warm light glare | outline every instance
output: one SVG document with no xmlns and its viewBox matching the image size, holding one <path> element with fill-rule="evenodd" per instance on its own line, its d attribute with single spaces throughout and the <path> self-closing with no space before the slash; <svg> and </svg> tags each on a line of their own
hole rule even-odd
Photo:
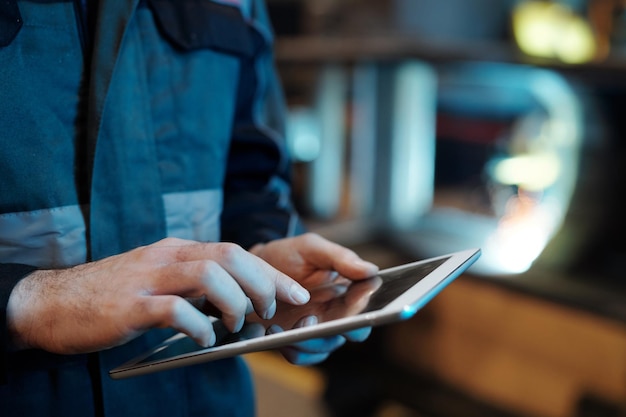
<svg viewBox="0 0 626 417">
<path fill-rule="evenodd" d="M 513 27 L 514 35 L 518 45 L 523 52 L 529 55 L 545 58 L 557 58 L 566 63 L 581 63 L 591 61 L 596 53 L 597 47 L 592 28 L 588 22 L 565 6 L 547 1 L 527 1 L 520 4 L 515 10 L 513 16 Z"/>
<path fill-rule="evenodd" d="M 555 219 L 559 219 L 559 211 L 557 206 L 547 201 L 540 202 L 522 194 L 511 198 L 507 205 L 507 212 L 500 221 L 496 230 L 488 239 L 484 246 L 484 254 L 488 255 L 489 266 L 502 273 L 515 274 L 527 271 L 541 253 L 550 238 L 555 227 Z"/>
<path fill-rule="evenodd" d="M 551 18 L 552 14 L 557 14 L 552 9 L 561 6 L 556 5 L 552 5 L 546 2 L 524 2 L 515 10 L 513 23 L 515 36 L 520 48 L 525 52 L 532 55 L 549 58 L 553 56 L 553 46 L 550 40 L 554 38 L 557 28 Z"/>
<path fill-rule="evenodd" d="M 538 155 L 522 155 L 504 159 L 496 162 L 493 171 L 493 176 L 499 183 L 510 185 L 517 185 L 528 191 L 539 191 L 544 190 L 555 183 L 559 177 L 561 170 L 561 163 L 555 154 L 540 154 Z"/>
<path fill-rule="evenodd" d="M 507 151 L 508 157 L 494 157 L 486 168 L 495 190 L 505 188 L 508 193 L 516 187 L 517 193 L 509 198 L 503 206 L 501 197 L 508 194 L 499 194 L 497 200 L 497 226 L 482 239 L 483 255 L 479 266 L 484 274 L 517 275 L 527 271 L 542 253 L 548 243 L 561 227 L 577 182 L 579 157 L 581 140 L 584 129 L 582 108 L 578 97 L 565 78 L 552 71 L 536 71 L 526 84 L 545 112 L 529 113 L 514 126 Z"/>
<path fill-rule="evenodd" d="M 591 61 L 596 51 L 596 44 L 592 30 L 588 23 L 579 18 L 575 18 L 563 26 L 563 30 L 559 38 L 559 46 L 556 51 L 559 58 L 566 63 L 581 63 Z"/>
</svg>

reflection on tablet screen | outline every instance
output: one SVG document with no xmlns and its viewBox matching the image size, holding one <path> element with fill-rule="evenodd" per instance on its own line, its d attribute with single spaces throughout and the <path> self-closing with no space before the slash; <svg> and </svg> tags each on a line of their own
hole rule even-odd
<svg viewBox="0 0 626 417">
<path fill-rule="evenodd" d="M 444 263 L 449 258 L 442 258 L 414 266 L 384 271 L 379 275 L 360 281 L 349 281 L 340 277 L 334 283 L 322 286 L 311 290 L 311 299 L 305 306 L 294 306 L 282 303 L 278 303 L 276 315 L 272 320 L 262 320 L 252 313 L 239 333 L 230 333 L 220 321 L 216 320 L 213 324 L 217 341 L 214 347 L 243 340 L 247 340 L 265 335 L 270 326 L 277 325 L 286 330 L 301 327 L 305 319 L 310 316 L 315 316 L 318 323 L 381 309 Z M 182 337 L 174 342 L 164 347 L 144 360 L 144 362 L 157 360 L 205 349 L 187 337 Z"/>
</svg>

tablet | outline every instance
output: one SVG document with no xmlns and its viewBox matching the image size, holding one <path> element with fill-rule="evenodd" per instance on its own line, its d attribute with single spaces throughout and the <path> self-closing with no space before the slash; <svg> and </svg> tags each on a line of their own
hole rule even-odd
<svg viewBox="0 0 626 417">
<path fill-rule="evenodd" d="M 249 315 L 241 331 L 237 333 L 230 333 L 218 319 L 212 318 L 217 340 L 216 344 L 208 348 L 201 347 L 183 333 L 178 333 L 141 355 L 109 371 L 110 376 L 115 379 L 131 377 L 210 361 L 257 351 L 274 349 L 309 339 L 331 336 L 366 327 L 378 326 L 408 319 L 477 260 L 480 255 L 480 249 L 470 249 L 437 257 L 421 260 L 379 271 L 378 275 L 359 281 L 350 281 L 340 276 L 333 282 L 310 290 L 311 298 L 307 304 L 299 306 L 278 303 L 275 317 L 269 321 L 261 319 L 253 313 Z M 267 332 L 270 327 L 278 332 Z"/>
</svg>

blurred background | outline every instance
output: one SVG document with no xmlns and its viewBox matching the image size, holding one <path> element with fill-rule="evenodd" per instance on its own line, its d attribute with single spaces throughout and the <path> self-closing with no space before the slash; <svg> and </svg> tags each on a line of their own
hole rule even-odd
<svg viewBox="0 0 626 417">
<path fill-rule="evenodd" d="M 259 417 L 428 416 L 538 416 L 549 417 L 626 416 L 626 250 L 623 194 L 626 188 L 626 0 L 266 0 L 276 34 L 276 63 L 285 88 L 289 113 L 287 135 L 294 164 L 296 200 L 308 228 L 349 247 L 383 267 L 473 247 L 482 247 L 483 255 L 477 263 L 409 321 L 376 329 L 365 343 L 347 345 L 319 367 L 295 368 L 271 352 L 248 356 L 259 386 Z"/>
</svg>

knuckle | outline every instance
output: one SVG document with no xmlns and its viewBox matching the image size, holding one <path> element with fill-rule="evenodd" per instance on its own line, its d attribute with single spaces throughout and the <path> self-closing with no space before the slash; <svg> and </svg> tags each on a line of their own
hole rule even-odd
<svg viewBox="0 0 626 417">
<path fill-rule="evenodd" d="M 244 251 L 242 247 L 234 243 L 220 243 L 217 247 L 218 256 L 224 262 L 228 264 L 235 263 L 240 256 L 241 256 Z"/>
<path fill-rule="evenodd" d="M 181 298 L 177 296 L 170 296 L 165 299 L 161 313 L 161 321 L 163 326 L 169 326 L 176 322 L 177 318 L 181 315 L 185 307 L 184 305 L 185 301 Z"/>
<path fill-rule="evenodd" d="M 318 234 L 314 232 L 306 232 L 306 233 L 302 235 L 302 239 L 306 241 L 313 242 L 321 240 L 321 236 Z"/>
<path fill-rule="evenodd" d="M 219 276 L 221 269 L 220 265 L 216 262 L 212 260 L 207 260 L 200 263 L 200 269 L 201 267 L 200 275 L 205 283 L 209 283 L 212 280 Z"/>
<path fill-rule="evenodd" d="M 132 301 L 131 310 L 135 316 L 147 313 L 145 312 L 152 313 L 153 308 L 152 310 L 151 306 L 152 306 L 150 297 L 138 297 Z"/>
<path fill-rule="evenodd" d="M 178 238 L 168 237 L 153 244 L 139 247 L 133 250 L 139 260 L 155 263 L 165 263 L 178 260 L 181 256 L 183 246 L 183 240 Z"/>
<path fill-rule="evenodd" d="M 170 327 L 183 325 L 181 324 L 186 323 L 185 327 L 189 326 L 189 323 L 194 322 L 193 316 L 195 310 L 187 300 L 181 297 L 175 296 L 172 301 L 167 318 L 169 322 L 168 325 Z"/>
<path fill-rule="evenodd" d="M 182 239 L 174 237 L 166 237 L 156 243 L 156 245 L 163 246 L 176 246 L 181 244 L 182 243 Z"/>
</svg>

